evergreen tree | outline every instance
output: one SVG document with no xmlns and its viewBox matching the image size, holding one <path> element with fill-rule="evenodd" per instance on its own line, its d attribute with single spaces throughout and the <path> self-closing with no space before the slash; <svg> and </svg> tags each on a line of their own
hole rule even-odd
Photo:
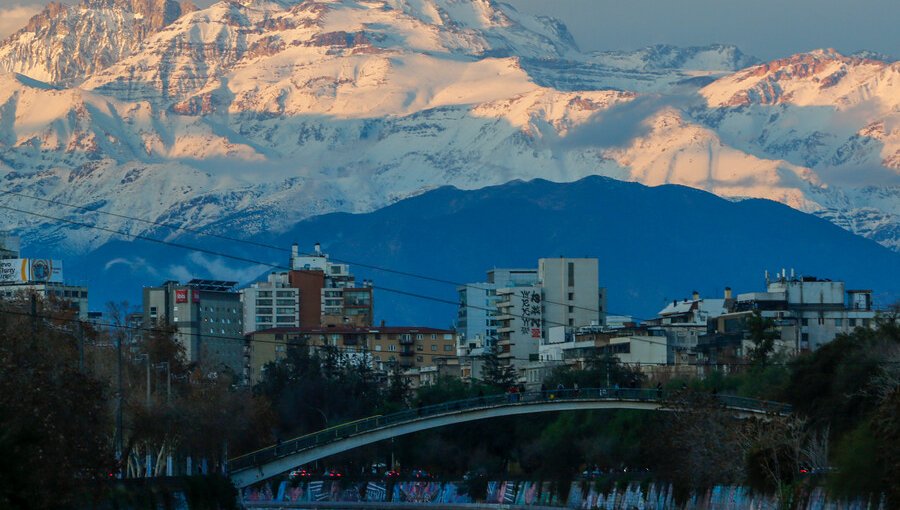
<svg viewBox="0 0 900 510">
<path fill-rule="evenodd" d="M 508 387 L 516 381 L 516 372 L 515 367 L 510 364 L 505 364 L 499 359 L 496 346 L 493 347 L 486 348 L 482 358 L 484 364 L 482 370 L 482 376 L 485 383 L 503 389 Z"/>
</svg>

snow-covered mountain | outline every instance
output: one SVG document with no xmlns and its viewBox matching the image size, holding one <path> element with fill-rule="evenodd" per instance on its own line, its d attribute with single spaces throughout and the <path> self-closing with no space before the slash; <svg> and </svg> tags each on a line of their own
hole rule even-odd
<svg viewBox="0 0 900 510">
<path fill-rule="evenodd" d="M 698 48 L 653 47 L 635 52 L 582 53 L 559 21 L 527 16 L 492 0 L 333 0 L 220 2 L 200 11 L 163 0 L 87 0 L 79 7 L 50 7 L 0 46 L 0 67 L 17 73 L 0 76 L 0 174 L 4 190 L 160 221 L 243 231 L 247 236 L 265 229 L 285 229 L 303 218 L 334 211 L 367 212 L 447 183 L 469 190 L 519 179 L 575 180 L 596 174 L 651 184 L 679 183 L 711 191 L 722 196 L 770 198 L 824 218 L 895 249 L 900 249 L 900 148 L 898 63 L 819 51 L 761 65 L 729 45 Z M 85 252 L 110 238 L 112 233 L 59 224 L 53 220 L 7 214 L 0 217 L 0 228 L 20 229 L 33 242 L 57 242 Z M 6 194 L 4 204 L 136 233 L 153 225 L 77 211 L 61 205 Z M 146 17 L 146 6 L 165 7 L 170 15 Z M 111 33 L 137 24 L 143 27 L 126 35 Z"/>
<path fill-rule="evenodd" d="M 24 74 L 32 78 L 58 84 L 77 84 L 86 77 L 118 61 L 139 48 L 142 41 L 193 8 L 188 3 L 184 9 L 178 2 L 171 0 L 82 0 L 78 4 L 70 6 L 55 2 L 49 4 L 25 26 L 0 45 L 0 70 Z"/>
</svg>

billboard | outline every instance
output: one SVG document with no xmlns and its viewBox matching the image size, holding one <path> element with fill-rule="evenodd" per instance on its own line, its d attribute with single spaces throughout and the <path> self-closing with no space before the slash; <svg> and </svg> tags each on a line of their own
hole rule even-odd
<svg viewBox="0 0 900 510">
<path fill-rule="evenodd" d="M 63 282 L 63 269 L 62 262 L 58 260 L 44 259 L 4 259 L 0 261 L 0 283 L 18 283 Z"/>
<path fill-rule="evenodd" d="M 186 289 L 176 289 L 175 291 L 176 303 L 187 303 L 188 299 L 188 290 Z"/>
</svg>

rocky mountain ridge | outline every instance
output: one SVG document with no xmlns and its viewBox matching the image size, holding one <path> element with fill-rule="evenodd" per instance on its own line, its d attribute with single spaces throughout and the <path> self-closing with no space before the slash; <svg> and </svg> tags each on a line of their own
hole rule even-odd
<svg viewBox="0 0 900 510">
<path fill-rule="evenodd" d="M 635 52 L 582 53 L 559 21 L 522 15 L 512 7 L 489 0 L 335 0 L 222 2 L 175 16 L 140 17 L 143 9 L 164 0 L 87 0 L 78 8 L 54 8 L 0 45 L 0 67 L 18 72 L 0 77 L 0 176 L 7 190 L 157 220 L 253 233 L 283 229 L 304 218 L 333 211 L 365 212 L 449 183 L 466 190 L 534 177 L 568 182 L 594 174 L 649 184 L 680 183 L 732 198 L 765 197 L 817 215 L 895 249 L 900 249 L 900 174 L 898 170 L 898 63 L 822 50 L 763 64 L 726 45 L 695 48 L 654 47 Z M 7 217 L 0 228 L 18 229 L 35 243 L 63 243 L 80 252 L 107 241 L 111 234 L 44 221 L 36 228 L 33 218 Z M 101 48 L 130 23 L 145 27 L 129 35 L 122 53 L 88 60 L 75 41 L 102 41 Z M 150 226 L 43 203 L 55 217 L 86 219 L 135 233 L 146 232 Z M 42 68 L 21 54 L 21 47 L 53 64 Z M 79 27 L 64 38 L 53 39 L 50 27 Z M 7 199 L 23 209 L 35 208 L 34 201 L 20 196 Z M 56 57 L 54 44 L 71 45 L 71 59 Z"/>
</svg>

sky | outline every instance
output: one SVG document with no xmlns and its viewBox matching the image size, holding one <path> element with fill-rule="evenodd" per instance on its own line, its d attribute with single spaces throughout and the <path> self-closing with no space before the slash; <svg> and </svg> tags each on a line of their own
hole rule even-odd
<svg viewBox="0 0 900 510">
<path fill-rule="evenodd" d="M 900 58 L 900 39 L 897 35 L 896 24 L 900 17 L 900 0 L 758 0 L 754 2 L 731 0 L 504 0 L 524 12 L 556 17 L 566 23 L 582 50 L 629 50 L 655 44 L 671 44 L 681 46 L 721 43 L 737 45 L 744 52 L 765 61 L 819 48 L 834 48 L 843 53 L 870 50 Z M 0 38 L 19 28 L 47 2 L 43 0 L 0 0 Z M 198 0 L 197 5 L 208 5 L 212 0 Z"/>
</svg>

